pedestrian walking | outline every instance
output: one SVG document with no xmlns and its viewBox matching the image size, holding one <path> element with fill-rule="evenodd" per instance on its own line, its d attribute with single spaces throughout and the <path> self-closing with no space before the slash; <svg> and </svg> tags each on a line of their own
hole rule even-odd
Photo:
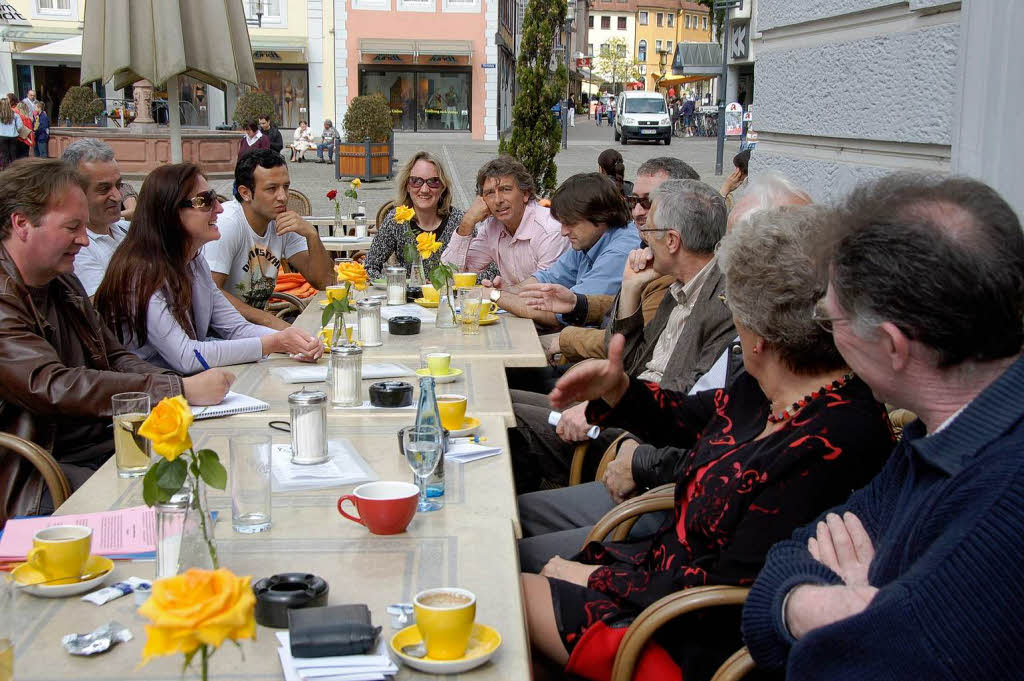
<svg viewBox="0 0 1024 681">
<path fill-rule="evenodd" d="M 575 127 L 575 118 L 576 102 L 574 96 L 570 94 L 568 101 L 568 119 L 570 127 Z"/>
<path fill-rule="evenodd" d="M 35 132 L 35 156 L 44 158 L 48 157 L 48 146 L 50 122 L 45 110 L 44 104 L 40 99 L 35 102 L 36 115 Z"/>
<path fill-rule="evenodd" d="M 610 104 L 609 103 L 607 113 L 608 126 L 613 127 L 614 123 L 615 114 L 615 110 L 614 105 Z"/>
<path fill-rule="evenodd" d="M 599 102 L 596 107 L 595 111 L 596 125 L 599 126 L 601 125 L 604 112 L 605 105 L 603 103 Z"/>
</svg>

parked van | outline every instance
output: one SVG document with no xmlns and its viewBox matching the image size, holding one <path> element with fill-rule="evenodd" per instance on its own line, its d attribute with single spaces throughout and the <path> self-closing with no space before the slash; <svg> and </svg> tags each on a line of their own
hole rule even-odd
<svg viewBox="0 0 1024 681">
<path fill-rule="evenodd" d="M 671 120 L 665 98 L 662 94 L 646 91 L 624 91 L 617 98 L 614 138 L 624 145 L 630 140 L 662 140 L 667 145 L 671 144 L 672 134 Z"/>
</svg>

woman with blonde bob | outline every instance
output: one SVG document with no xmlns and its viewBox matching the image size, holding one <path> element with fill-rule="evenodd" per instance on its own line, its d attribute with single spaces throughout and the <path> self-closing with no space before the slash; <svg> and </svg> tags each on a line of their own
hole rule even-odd
<svg viewBox="0 0 1024 681">
<path fill-rule="evenodd" d="M 458 227 L 465 213 L 452 205 L 451 181 L 441 162 L 427 151 L 419 151 L 408 160 L 399 173 L 396 182 L 395 207 L 404 206 L 412 209 L 416 215 L 407 223 L 398 223 L 395 218 L 395 208 L 387 212 L 372 243 L 365 262 L 366 269 L 371 279 L 380 277 L 387 262 L 393 254 L 409 273 L 413 264 L 405 258 L 406 244 L 415 244 L 416 237 L 423 233 L 434 233 L 437 242 L 443 245 L 423 263 L 425 273 L 440 262 L 441 255 L 452 234 Z"/>
</svg>

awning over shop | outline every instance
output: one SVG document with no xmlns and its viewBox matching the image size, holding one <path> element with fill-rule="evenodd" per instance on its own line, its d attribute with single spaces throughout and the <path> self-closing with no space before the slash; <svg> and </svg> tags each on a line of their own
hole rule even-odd
<svg viewBox="0 0 1024 681">
<path fill-rule="evenodd" d="M 360 39 L 359 48 L 361 54 L 382 54 L 409 55 L 416 57 L 423 55 L 442 55 L 471 57 L 473 53 L 473 46 L 471 41 L 445 40 L 413 40 L 391 39 Z"/>
<path fill-rule="evenodd" d="M 658 82 L 659 87 L 668 87 L 693 82 L 709 80 L 716 77 L 721 74 L 717 73 L 713 75 L 699 75 L 677 76 L 667 75 Z M 656 80 L 660 74 L 656 73 L 651 74 Z"/>
<path fill-rule="evenodd" d="M 62 56 L 81 57 L 82 51 L 82 36 L 79 35 L 25 50 L 22 54 L 29 55 Z"/>
<path fill-rule="evenodd" d="M 717 43 L 678 43 L 672 65 L 672 73 L 678 76 L 689 75 L 715 76 L 721 74 L 722 62 L 722 46 Z"/>
<path fill-rule="evenodd" d="M 296 51 L 304 53 L 307 47 L 307 39 L 300 36 L 289 37 L 285 36 L 259 36 L 250 34 L 250 42 L 253 51 Z"/>
</svg>

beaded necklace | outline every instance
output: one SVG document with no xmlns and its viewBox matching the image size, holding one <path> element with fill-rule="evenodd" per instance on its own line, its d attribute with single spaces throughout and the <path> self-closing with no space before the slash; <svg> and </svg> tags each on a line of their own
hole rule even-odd
<svg viewBox="0 0 1024 681">
<path fill-rule="evenodd" d="M 778 413 L 770 413 L 768 417 L 768 422 L 772 424 L 780 423 L 791 418 L 807 404 L 830 391 L 839 390 L 844 386 L 853 378 L 854 374 L 850 372 L 835 380 L 831 384 L 825 385 L 801 399 L 795 402 L 789 407 Z"/>
</svg>

